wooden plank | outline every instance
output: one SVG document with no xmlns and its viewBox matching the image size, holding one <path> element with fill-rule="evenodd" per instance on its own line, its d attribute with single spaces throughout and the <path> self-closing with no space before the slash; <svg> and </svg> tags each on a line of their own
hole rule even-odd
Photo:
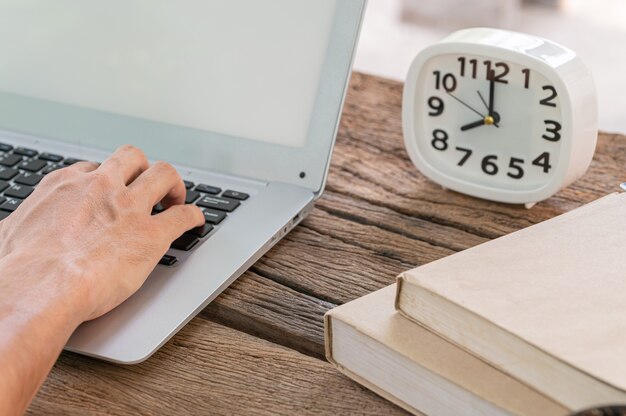
<svg viewBox="0 0 626 416">
<path fill-rule="evenodd" d="M 324 357 L 324 339 L 323 316 L 325 312 L 337 305 L 299 292 L 249 271 L 223 292 L 221 296 L 202 312 L 202 316 L 215 320 L 242 331 L 282 345 L 321 359 Z"/>
<path fill-rule="evenodd" d="M 28 414 L 59 415 L 82 415 L 177 414 L 216 415 L 250 414 L 259 415 L 301 415 L 338 414 L 385 415 L 405 414 L 401 410 L 336 372 L 329 364 L 198 317 L 189 324 L 150 360 L 136 366 L 119 366 L 68 353 L 63 354 L 29 410 Z"/>
<path fill-rule="evenodd" d="M 373 226 L 365 225 L 335 217 L 331 221 L 329 215 L 318 211 L 299 227 L 274 250 L 259 261 L 253 268 L 257 273 L 298 291 L 332 303 L 339 304 L 393 283 L 397 274 L 413 264 L 412 259 L 418 256 L 403 258 L 412 248 L 419 253 L 429 254 L 429 259 L 437 258 L 451 252 L 449 249 L 431 246 L 427 243 L 397 235 Z M 354 240 L 345 241 L 342 239 L 341 233 L 352 233 Z M 392 241 L 400 241 L 394 249 Z M 404 241 L 409 247 L 400 246 Z M 428 250 L 419 248 L 428 245 Z"/>
</svg>

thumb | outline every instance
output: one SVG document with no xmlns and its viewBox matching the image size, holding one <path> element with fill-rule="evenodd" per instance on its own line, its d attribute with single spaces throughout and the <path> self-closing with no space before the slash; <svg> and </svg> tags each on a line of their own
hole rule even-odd
<svg viewBox="0 0 626 416">
<path fill-rule="evenodd" d="M 194 205 L 175 205 L 154 216 L 154 220 L 157 221 L 159 228 L 163 230 L 170 242 L 175 240 L 184 233 L 196 227 L 202 226 L 205 222 L 204 216 L 200 208 Z"/>
</svg>

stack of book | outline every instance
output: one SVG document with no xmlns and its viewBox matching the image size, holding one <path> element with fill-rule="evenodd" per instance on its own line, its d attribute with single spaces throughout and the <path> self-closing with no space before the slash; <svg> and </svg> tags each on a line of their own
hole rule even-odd
<svg viewBox="0 0 626 416">
<path fill-rule="evenodd" d="M 491 415 L 562 415 L 593 407 L 626 403 L 626 205 L 626 194 L 613 194 L 564 215 L 449 257 L 403 273 L 396 284 L 334 309 L 325 317 L 327 357 L 340 371 L 382 396 L 413 413 L 433 415 L 468 414 Z"/>
</svg>

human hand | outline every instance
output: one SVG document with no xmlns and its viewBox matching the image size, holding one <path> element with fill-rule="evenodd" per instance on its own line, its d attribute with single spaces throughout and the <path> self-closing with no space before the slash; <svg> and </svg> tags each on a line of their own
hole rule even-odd
<svg viewBox="0 0 626 416">
<path fill-rule="evenodd" d="M 31 271 L 21 277 L 25 279 L 39 279 L 36 285 L 22 282 L 26 286 L 39 288 L 44 296 L 61 300 L 68 307 L 78 323 L 98 317 L 120 304 L 140 287 L 173 241 L 189 229 L 205 224 L 203 214 L 198 207 L 184 204 L 186 191 L 181 178 L 171 165 L 161 162 L 149 166 L 146 156 L 137 147 L 123 146 L 99 166 L 90 162 L 81 162 L 48 174 L 30 197 L 8 218 L 0 222 L 0 259 L 10 257 L 13 264 L 28 264 Z M 160 202 L 167 209 L 158 215 L 151 215 L 152 207 Z"/>
</svg>

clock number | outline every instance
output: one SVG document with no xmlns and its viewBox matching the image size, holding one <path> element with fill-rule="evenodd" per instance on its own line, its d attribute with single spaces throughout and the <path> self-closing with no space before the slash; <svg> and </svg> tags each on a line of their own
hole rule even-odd
<svg viewBox="0 0 626 416">
<path fill-rule="evenodd" d="M 532 163 L 534 166 L 538 166 L 543 168 L 544 173 L 549 173 L 549 171 L 552 167 L 549 162 L 550 158 L 550 154 L 548 152 L 544 152 L 533 161 Z"/>
<path fill-rule="evenodd" d="M 530 69 L 523 69 L 522 72 L 524 75 L 524 88 L 528 89 L 529 88 L 530 80 Z"/>
<path fill-rule="evenodd" d="M 466 58 L 464 57 L 459 57 L 458 60 L 460 63 L 460 76 L 463 77 L 465 76 L 465 68 Z"/>
<path fill-rule="evenodd" d="M 497 155 L 488 155 L 483 158 L 481 165 L 483 172 L 489 175 L 496 175 L 498 172 L 498 167 L 495 163 L 496 160 L 497 162 Z"/>
<path fill-rule="evenodd" d="M 484 61 L 484 65 L 486 66 L 486 76 L 487 80 L 491 80 L 491 76 L 495 82 L 498 82 L 508 84 L 507 80 L 503 79 L 510 71 L 509 67 L 506 63 L 498 62 L 494 64 L 495 69 L 492 70 L 492 61 Z M 495 74 L 500 67 L 503 70 L 499 74 Z"/>
<path fill-rule="evenodd" d="M 428 104 L 432 111 L 428 112 L 429 116 L 438 116 L 442 114 L 444 110 L 444 103 L 442 99 L 438 97 L 433 96 L 428 99 Z"/>
<path fill-rule="evenodd" d="M 470 149 L 459 147 L 454 148 L 458 151 L 463 152 L 464 154 L 460 161 L 456 164 L 459 166 L 463 166 L 467 161 L 469 159 L 473 152 L 471 149 Z"/>
<path fill-rule="evenodd" d="M 456 89 L 457 85 L 457 81 L 453 74 L 446 74 L 442 76 L 440 71 L 434 71 L 433 73 L 435 76 L 435 84 L 437 91 L 442 86 L 446 92 L 452 92 Z"/>
<path fill-rule="evenodd" d="M 448 135 L 445 131 L 440 129 L 437 129 L 433 131 L 433 139 L 431 143 L 432 145 L 435 149 L 440 151 L 444 151 L 448 149 Z"/>
<path fill-rule="evenodd" d="M 509 166 L 514 172 L 509 171 L 506 175 L 514 179 L 519 179 L 523 178 L 524 174 L 524 171 L 521 165 L 523 165 L 524 161 L 523 159 L 512 157 L 510 160 Z"/>
<path fill-rule="evenodd" d="M 476 59 L 469 59 L 469 64 L 472 68 L 472 75 L 471 75 L 473 79 L 476 79 L 477 75 L 477 69 L 478 63 Z M 460 63 L 460 74 L 463 78 L 465 75 L 466 61 L 466 57 L 459 57 L 458 60 Z"/>
<path fill-rule="evenodd" d="M 546 126 L 546 133 L 550 133 L 552 135 L 543 134 L 542 137 L 544 139 L 553 142 L 558 142 L 561 138 L 560 131 L 562 127 L 560 123 L 550 120 L 545 120 L 544 122 Z"/>
<path fill-rule="evenodd" d="M 547 85 L 549 86 L 544 86 L 541 88 L 545 91 L 551 91 L 550 96 L 541 100 L 540 99 L 540 104 L 552 107 L 557 107 L 556 103 L 552 102 L 557 96 L 557 94 L 556 89 L 552 86 Z"/>
</svg>

